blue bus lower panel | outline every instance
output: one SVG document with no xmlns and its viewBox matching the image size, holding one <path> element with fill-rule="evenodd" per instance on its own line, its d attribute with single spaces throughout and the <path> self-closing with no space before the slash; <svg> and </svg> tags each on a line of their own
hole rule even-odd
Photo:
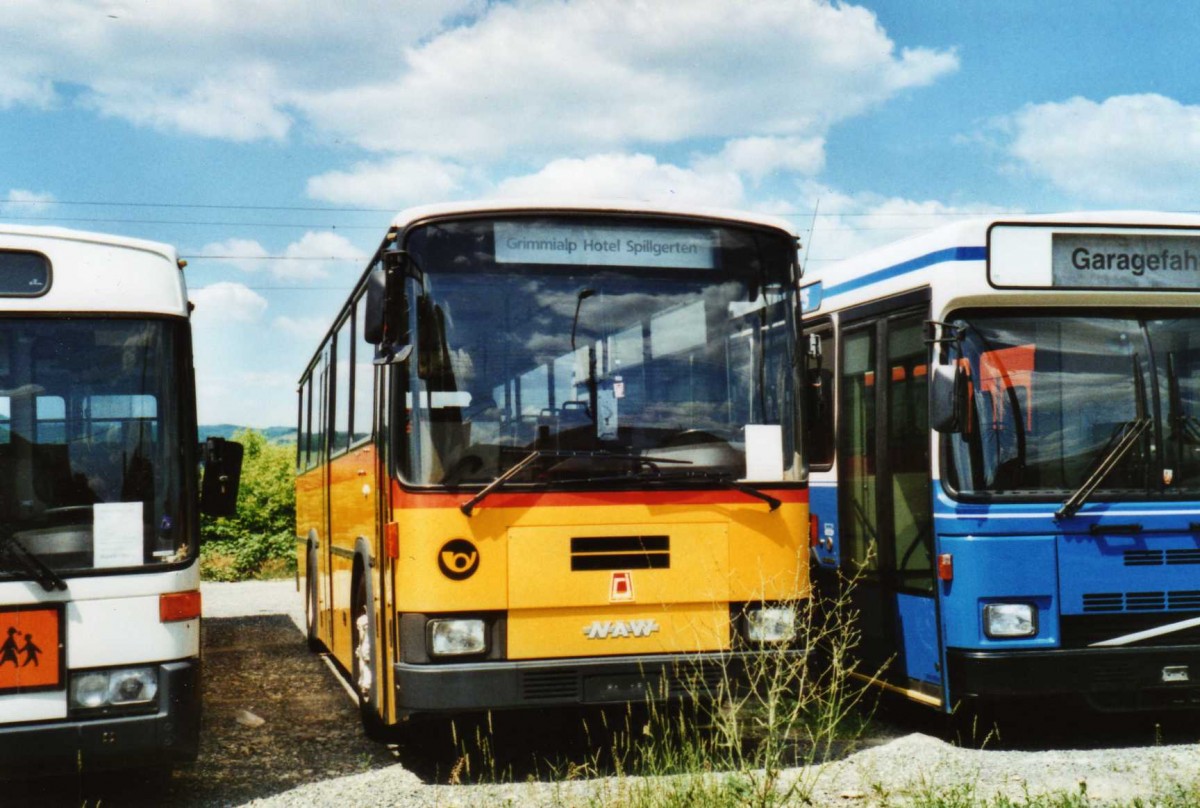
<svg viewBox="0 0 1200 808">
<path fill-rule="evenodd" d="M 956 699 L 967 698 L 994 699 L 1003 698 L 1078 695 L 1094 708 L 1102 710 L 1140 710 L 1200 708 L 1200 646 L 1161 646 L 1146 648 L 1101 648 L 1024 651 L 978 651 L 950 648 L 947 653 L 950 688 Z"/>
<path fill-rule="evenodd" d="M 74 719 L 23 725 L 0 725 L 0 777 L 27 777 L 108 769 L 164 767 L 195 760 L 198 751 L 200 718 L 199 660 L 185 660 L 161 665 L 157 701 L 151 712 L 133 715 L 112 715 L 78 720 Z"/>
<path fill-rule="evenodd" d="M 900 593 L 896 597 L 896 609 L 902 641 L 903 659 L 907 679 L 941 687 L 942 681 L 938 655 L 939 651 L 937 641 L 937 621 L 933 596 L 922 596 Z"/>
</svg>

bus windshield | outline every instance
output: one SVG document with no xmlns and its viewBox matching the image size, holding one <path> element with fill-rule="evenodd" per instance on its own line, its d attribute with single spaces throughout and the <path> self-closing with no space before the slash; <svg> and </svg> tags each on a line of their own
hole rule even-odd
<svg viewBox="0 0 1200 808">
<path fill-rule="evenodd" d="M 31 556 L 52 570 L 67 572 L 112 568 L 131 568 L 182 561 L 193 556 L 182 488 L 185 457 L 179 371 L 185 325 L 167 321 L 71 318 L 0 318 L 0 526 L 0 577 L 30 575 L 30 563 L 16 563 Z"/>
<path fill-rule="evenodd" d="M 792 299 L 794 244 L 780 233 L 693 223 L 549 217 L 540 219 L 480 220 L 429 224 L 411 233 L 406 248 L 421 278 L 410 280 L 405 299 L 417 350 L 403 366 L 396 395 L 407 421 L 399 454 L 403 479 L 415 485 L 475 485 L 491 482 L 537 450 L 539 458 L 510 477 L 516 484 L 700 478 L 779 480 L 796 464 Z"/>
<path fill-rule="evenodd" d="M 1195 496 L 1200 488 L 1200 316 L 1132 317 L 1125 313 L 1101 312 L 1070 316 L 1048 314 L 1013 316 L 984 314 L 961 316 L 959 363 L 970 366 L 972 418 L 961 433 L 950 437 L 950 480 L 959 493 L 1064 496 L 1081 487 L 1103 464 L 1113 465 L 1096 488 L 1097 493 L 1139 498 L 1180 495 Z"/>
</svg>

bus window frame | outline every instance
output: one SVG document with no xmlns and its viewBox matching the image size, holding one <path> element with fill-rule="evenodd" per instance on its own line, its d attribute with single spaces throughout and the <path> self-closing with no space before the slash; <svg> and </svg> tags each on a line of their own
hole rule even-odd
<svg viewBox="0 0 1200 808">
<path fill-rule="evenodd" d="M 957 503 L 979 505 L 1007 504 L 1060 504 L 1072 491 L 1065 489 L 1048 493 L 1001 492 L 965 493 L 955 484 L 957 473 L 952 456 L 952 441 L 957 434 L 933 432 L 937 440 L 936 452 L 941 487 L 947 496 Z M 1068 305 L 1049 307 L 1038 311 L 1039 316 L 1054 317 L 1122 317 L 1139 321 L 1148 321 L 1171 316 L 1188 309 L 1184 306 L 1161 306 L 1122 309 L 1111 306 Z M 1088 498 L 1091 503 L 1126 502 L 1149 504 L 1195 500 L 1197 495 L 1185 491 L 1175 494 L 1146 490 L 1133 495 L 1129 490 L 1107 491 L 1099 489 Z M 1015 317 L 1019 308 L 1009 306 L 995 307 L 966 306 L 946 312 L 945 321 L 964 320 L 969 323 L 972 317 L 1010 313 Z M 1161 447 L 1164 443 L 1157 433 L 1161 428 L 1155 386 L 1147 392 L 1151 396 L 1149 409 L 1155 411 L 1155 444 Z M 938 362 L 947 361 L 948 348 L 943 344 L 938 355 Z M 1154 369 L 1151 382 L 1163 373 L 1160 369 Z M 1150 374 L 1153 364 L 1151 360 L 1145 372 Z"/>
<path fill-rule="evenodd" d="M 804 374 L 800 381 L 802 392 L 807 393 L 809 385 L 809 371 L 818 370 L 823 374 L 822 381 L 828 393 L 826 404 L 828 415 L 821 418 L 819 424 L 815 413 L 810 411 L 811 399 L 805 393 L 798 398 L 803 401 L 802 423 L 812 425 L 805 428 L 806 437 L 816 428 L 827 428 L 833 437 L 825 454 L 828 462 L 813 462 L 812 441 L 806 440 L 803 445 L 809 464 L 810 471 L 827 472 L 834 468 L 836 457 L 837 413 L 836 399 L 838 363 L 839 355 L 837 333 L 832 317 L 824 316 L 801 325 L 801 340 L 812 334 L 817 334 L 822 339 L 822 361 L 820 366 L 810 367 L 808 356 L 805 352 Z"/>
</svg>

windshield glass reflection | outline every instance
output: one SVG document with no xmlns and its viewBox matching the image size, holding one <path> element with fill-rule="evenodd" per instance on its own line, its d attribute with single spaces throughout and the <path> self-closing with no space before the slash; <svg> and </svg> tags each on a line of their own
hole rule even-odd
<svg viewBox="0 0 1200 808">
<path fill-rule="evenodd" d="M 1062 495 L 1077 489 L 1133 430 L 1140 432 L 1096 490 L 1133 496 L 1193 494 L 1200 489 L 1200 380 L 1200 322 L 1197 318 L 1139 319 L 1122 316 L 966 316 L 960 356 L 971 368 L 972 419 L 964 433 L 950 437 L 951 474 L 955 488 L 964 493 L 1021 493 Z M 1138 429 L 1143 414 L 1152 420 L 1144 429 Z"/>
<path fill-rule="evenodd" d="M 794 439 L 787 280 L 791 265 L 785 238 L 765 247 L 761 235 L 717 230 L 720 260 L 708 268 L 495 264 L 484 240 L 487 225 L 431 227 L 409 245 L 423 270 L 422 286 L 410 285 L 410 321 L 416 323 L 417 355 L 397 375 L 408 424 L 401 454 L 404 478 L 418 484 L 482 484 L 493 480 L 536 449 L 543 455 L 513 479 L 516 483 L 718 474 L 738 479 L 747 473 L 747 455 L 769 457 L 775 480 L 794 462 Z"/>
</svg>

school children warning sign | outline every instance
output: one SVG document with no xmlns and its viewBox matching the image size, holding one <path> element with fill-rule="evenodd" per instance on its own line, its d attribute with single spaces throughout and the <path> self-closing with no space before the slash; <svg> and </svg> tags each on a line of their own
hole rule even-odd
<svg viewBox="0 0 1200 808">
<path fill-rule="evenodd" d="M 55 605 L 0 608 L 0 695 L 15 692 L 56 689 L 63 685 L 62 608 Z"/>
</svg>

